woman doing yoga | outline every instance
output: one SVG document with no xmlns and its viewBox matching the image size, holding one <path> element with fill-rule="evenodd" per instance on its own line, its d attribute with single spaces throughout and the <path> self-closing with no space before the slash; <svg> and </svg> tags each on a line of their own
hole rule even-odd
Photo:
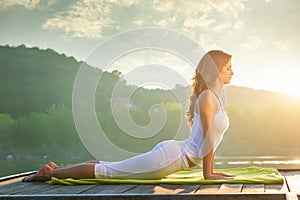
<svg viewBox="0 0 300 200">
<path fill-rule="evenodd" d="M 85 178 L 97 178 L 156 179 L 164 177 L 174 172 L 187 169 L 196 165 L 200 166 L 202 161 L 203 173 L 205 179 L 230 179 L 231 176 L 223 173 L 214 173 L 213 166 L 216 149 L 220 143 L 225 132 L 228 128 L 229 124 L 229 120 L 220 100 L 221 91 L 225 84 L 229 84 L 233 73 L 231 66 L 231 55 L 219 50 L 214 50 L 205 54 L 200 61 L 195 71 L 192 87 L 192 93 L 187 114 L 188 121 L 191 127 L 190 135 L 186 140 L 182 141 L 169 140 L 161 142 L 154 147 L 151 151 L 122 161 L 114 162 L 94 161 L 61 167 L 52 162 L 43 166 L 38 172 L 23 179 L 23 181 L 46 181 L 51 179 L 51 177 L 80 179 Z"/>
</svg>

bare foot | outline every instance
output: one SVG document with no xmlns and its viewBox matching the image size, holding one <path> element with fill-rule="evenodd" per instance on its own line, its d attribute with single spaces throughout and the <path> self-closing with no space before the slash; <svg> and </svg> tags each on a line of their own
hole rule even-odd
<svg viewBox="0 0 300 200">
<path fill-rule="evenodd" d="M 51 176 L 53 168 L 51 167 L 47 164 L 45 165 L 35 174 L 30 175 L 24 178 L 22 181 L 26 182 L 37 181 L 47 181 L 51 179 Z"/>
</svg>

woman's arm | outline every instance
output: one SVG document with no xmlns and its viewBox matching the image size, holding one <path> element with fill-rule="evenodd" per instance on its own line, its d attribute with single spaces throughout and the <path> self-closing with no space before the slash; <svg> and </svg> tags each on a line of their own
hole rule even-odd
<svg viewBox="0 0 300 200">
<path fill-rule="evenodd" d="M 221 174 L 215 173 L 213 173 L 213 165 L 215 152 L 213 151 L 214 147 L 214 129 L 213 125 L 214 105 L 211 94 L 209 90 L 205 90 L 199 95 L 198 102 L 198 110 L 200 114 L 200 118 L 202 126 L 202 128 L 204 136 L 204 142 L 202 150 L 203 154 L 204 152 L 203 163 L 203 175 L 205 179 L 225 179 L 228 177 L 226 176 Z"/>
<path fill-rule="evenodd" d="M 217 151 L 213 151 L 213 155 L 211 161 L 211 172 L 214 173 L 213 171 L 214 169 L 214 160 L 216 152 Z"/>
<path fill-rule="evenodd" d="M 213 158 L 213 143 L 214 139 L 213 137 L 212 130 L 213 108 L 213 104 L 211 95 L 209 91 L 210 90 L 205 90 L 199 95 L 198 102 L 198 111 L 200 114 L 200 118 L 202 126 L 202 128 L 204 136 L 204 143 L 202 151 L 204 153 L 203 162 L 203 174 L 205 179 L 210 177 L 212 174 L 212 162 L 211 162 Z"/>
<path fill-rule="evenodd" d="M 219 175 L 227 177 L 234 177 L 234 175 L 224 174 L 226 173 L 220 173 L 214 172 L 214 160 L 216 152 L 217 151 L 213 151 L 213 154 L 211 162 L 211 171 L 213 175 Z"/>
</svg>

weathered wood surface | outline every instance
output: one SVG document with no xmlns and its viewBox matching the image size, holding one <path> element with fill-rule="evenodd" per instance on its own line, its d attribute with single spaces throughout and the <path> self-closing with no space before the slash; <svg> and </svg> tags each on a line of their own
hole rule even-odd
<svg viewBox="0 0 300 200">
<path fill-rule="evenodd" d="M 70 186 L 52 185 L 48 183 L 38 183 L 40 182 L 26 183 L 20 181 L 24 178 L 21 176 L 7 178 L 0 181 L 0 199 L 45 199 L 49 198 L 54 199 L 132 199 L 178 199 L 182 200 L 187 199 L 209 199 L 213 200 L 218 199 L 285 199 L 293 200 L 300 196 L 300 171 L 295 171 L 291 172 L 280 172 L 285 178 L 285 182 L 282 184 L 229 184 L 203 185 L 170 185 L 166 184 L 154 185 L 135 185 L 131 184 L 113 185 L 82 185 Z"/>
</svg>

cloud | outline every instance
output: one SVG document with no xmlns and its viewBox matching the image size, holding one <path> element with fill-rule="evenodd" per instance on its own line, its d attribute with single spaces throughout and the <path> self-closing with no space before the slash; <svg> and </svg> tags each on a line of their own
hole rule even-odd
<svg viewBox="0 0 300 200">
<path fill-rule="evenodd" d="M 143 24 L 143 20 L 139 20 L 141 19 L 137 20 L 136 20 L 132 22 L 134 24 L 138 26 L 142 25 Z"/>
<path fill-rule="evenodd" d="M 98 0 L 98 3 L 103 3 L 104 2 L 113 4 L 120 5 L 124 7 L 129 7 L 133 5 L 138 3 L 139 2 L 141 1 L 139 0 L 108 0 L 104 1 L 100 1 L 100 2 Z"/>
<path fill-rule="evenodd" d="M 203 1 L 196 0 L 182 1 L 184 0 L 172 1 L 166 1 L 152 0 L 154 1 L 149 1 L 149 6 L 150 6 L 156 10 L 162 12 L 170 12 L 177 15 L 177 14 L 189 17 L 190 16 L 194 16 L 200 13 L 207 14 L 215 11 L 232 15 L 235 17 L 238 17 L 239 13 L 244 10 L 245 10 L 244 0 L 201 0 Z"/>
<path fill-rule="evenodd" d="M 73 37 L 95 39 L 103 37 L 103 32 L 105 28 L 115 28 L 115 30 L 120 29 L 120 25 L 113 19 L 116 14 L 112 12 L 114 7 L 128 8 L 140 2 L 139 0 L 84 0 L 73 3 L 68 10 L 61 12 L 57 13 L 51 18 L 46 21 L 41 27 L 45 30 L 59 30 Z M 136 25 L 140 25 L 144 22 L 140 20 L 137 20 L 132 23 Z"/>
<path fill-rule="evenodd" d="M 233 30 L 238 30 L 242 28 L 244 23 L 242 19 L 241 20 L 239 16 L 246 10 L 246 7 L 243 0 L 212 0 L 208 1 L 201 1 L 201 3 L 198 1 L 189 1 L 189 3 L 184 6 L 180 6 L 178 9 L 178 13 L 182 16 L 177 18 L 184 19 L 181 29 L 184 33 L 198 42 L 202 44 L 205 49 L 211 49 L 216 47 L 220 45 L 219 38 L 223 36 L 225 32 Z"/>
<path fill-rule="evenodd" d="M 5 10 L 11 8 L 15 6 L 23 6 L 24 8 L 32 10 L 33 9 L 38 5 L 40 1 L 38 0 L 1 0 L 0 3 L 0 11 Z"/>
<path fill-rule="evenodd" d="M 161 19 L 157 21 L 154 22 L 155 25 L 161 27 L 166 27 L 172 25 L 174 25 L 176 22 L 176 17 L 174 16 L 170 17 L 164 19 Z"/>
<path fill-rule="evenodd" d="M 218 24 L 212 28 L 212 31 L 219 32 L 223 32 L 230 29 L 233 25 L 230 23 L 221 23 L 223 24 Z"/>
<path fill-rule="evenodd" d="M 231 13 L 229 14 L 233 16 L 236 18 L 238 17 L 240 12 L 244 11 L 246 7 L 245 6 L 243 2 L 245 1 L 243 0 L 229 0 L 223 1 L 225 0 L 212 0 L 211 2 L 211 6 L 216 10 L 221 13 L 226 14 Z"/>
<path fill-rule="evenodd" d="M 73 3 L 67 10 L 55 14 L 42 25 L 43 30 L 61 31 L 67 35 L 72 37 L 94 39 L 104 38 L 107 32 L 118 32 L 130 28 L 134 28 L 142 26 L 155 26 L 180 30 L 187 34 L 194 39 L 200 38 L 199 31 L 208 30 L 221 31 L 228 27 L 228 22 L 225 27 L 222 22 L 218 21 L 215 15 L 216 11 L 220 15 L 225 15 L 235 19 L 245 7 L 242 0 L 229 0 L 225 1 L 213 0 L 208 0 L 200 1 L 196 0 L 184 1 L 180 1 L 165 0 L 167 1 L 153 0 L 146 1 L 138 0 L 84 0 Z"/>
<path fill-rule="evenodd" d="M 173 1 L 167 1 L 153 0 L 150 4 L 154 9 L 161 12 L 172 11 L 174 10 L 176 3 Z"/>
<path fill-rule="evenodd" d="M 109 67 L 108 71 L 118 70 L 122 72 L 126 81 L 130 84 L 139 85 L 149 79 L 153 78 L 153 81 L 158 80 L 168 80 L 168 84 L 167 84 L 170 88 L 174 87 L 176 83 L 180 83 L 184 85 L 187 85 L 192 77 L 194 70 L 193 66 L 192 66 L 183 59 L 177 55 L 164 51 L 148 49 L 144 50 L 135 51 L 129 54 L 123 56 L 113 62 Z M 169 68 L 168 73 L 162 73 L 158 70 L 153 70 L 153 66 L 164 68 Z M 182 77 L 180 79 L 173 77 L 174 73 Z M 168 78 L 161 79 L 159 78 L 164 76 L 168 76 Z M 163 74 L 159 77 L 158 74 Z M 139 70 L 139 68 L 142 69 L 144 70 Z"/>
<path fill-rule="evenodd" d="M 93 1 L 85 0 L 83 1 L 77 2 L 70 6 L 70 9 L 64 12 L 60 12 L 56 14 L 53 18 L 48 19 L 41 27 L 45 30 L 60 30 L 67 34 L 69 34 L 74 37 L 83 38 L 100 38 L 104 27 L 112 26 L 115 22 L 111 19 L 111 8 L 110 4 L 102 3 L 102 1 Z"/>
<path fill-rule="evenodd" d="M 299 38 L 300 28 L 295 24 L 299 24 L 299 11 L 300 2 L 296 0 L 287 2 L 283 1 L 271 2 L 266 1 L 262 1 L 258 3 L 252 1 L 247 3 L 247 10 L 242 16 L 242 22 L 238 22 L 240 18 L 235 23 L 234 28 L 238 28 L 232 31 L 236 35 L 232 35 L 232 38 L 235 38 L 237 43 L 241 46 L 243 50 L 259 50 L 259 52 L 268 52 L 271 48 L 273 52 L 277 51 L 280 52 L 284 51 L 287 53 L 291 53 L 296 50 L 297 52 L 299 49 L 300 40 Z"/>
<path fill-rule="evenodd" d="M 243 28 L 244 24 L 244 22 L 240 20 L 236 21 L 235 21 L 233 25 L 233 29 L 236 31 L 242 28 Z"/>
<path fill-rule="evenodd" d="M 250 36 L 246 36 L 246 42 L 241 44 L 240 46 L 245 49 L 251 49 L 256 50 L 254 49 L 260 48 L 262 47 L 264 43 L 260 37 L 256 35 L 248 35 Z"/>
<path fill-rule="evenodd" d="M 212 18 L 209 18 L 207 14 L 202 15 L 192 16 L 191 16 L 185 19 L 183 23 L 183 28 L 188 30 L 193 29 L 201 28 L 205 29 L 216 22 L 216 19 Z"/>
</svg>

